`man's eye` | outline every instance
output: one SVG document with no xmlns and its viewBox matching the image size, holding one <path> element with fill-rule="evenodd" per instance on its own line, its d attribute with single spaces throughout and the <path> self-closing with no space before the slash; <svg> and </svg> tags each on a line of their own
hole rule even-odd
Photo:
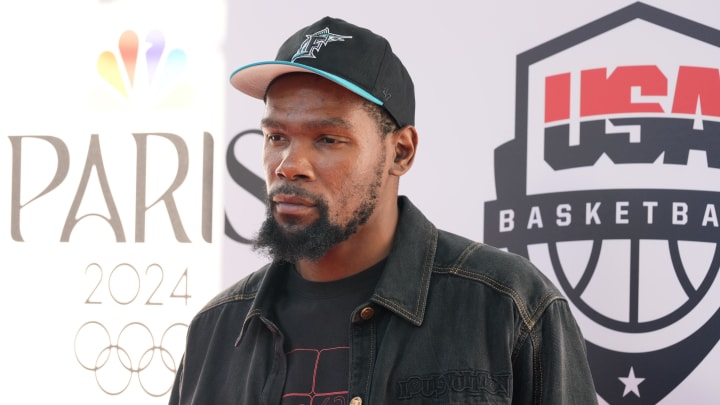
<svg viewBox="0 0 720 405">
<path fill-rule="evenodd" d="M 330 137 L 324 137 L 320 139 L 320 143 L 332 145 L 333 144 L 338 144 L 342 142 L 338 139 Z"/>
<path fill-rule="evenodd" d="M 281 135 L 273 134 L 269 134 L 271 135 L 267 135 L 267 140 L 271 142 L 279 142 L 283 140 L 283 138 Z"/>
</svg>

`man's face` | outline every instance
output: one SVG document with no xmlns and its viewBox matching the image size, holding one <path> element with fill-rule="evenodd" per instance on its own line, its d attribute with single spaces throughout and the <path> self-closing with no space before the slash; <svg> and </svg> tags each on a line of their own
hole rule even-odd
<svg viewBox="0 0 720 405">
<path fill-rule="evenodd" d="M 372 216 L 386 178 L 387 168 L 385 144 L 375 121 L 363 106 L 363 100 L 353 93 L 321 77 L 310 74 L 292 74 L 281 77 L 272 84 L 266 98 L 266 108 L 262 123 L 264 138 L 263 158 L 269 198 L 268 217 L 263 225 L 255 242 L 256 247 L 268 251 L 274 258 L 293 262 L 299 259 L 319 260 L 329 249 L 353 235 Z"/>
</svg>

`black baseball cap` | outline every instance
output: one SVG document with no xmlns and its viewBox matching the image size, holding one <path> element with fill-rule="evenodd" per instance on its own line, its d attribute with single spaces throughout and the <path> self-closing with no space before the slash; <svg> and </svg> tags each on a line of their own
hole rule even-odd
<svg viewBox="0 0 720 405">
<path fill-rule="evenodd" d="M 414 125 L 415 104 L 413 83 L 405 67 L 392 50 L 388 40 L 367 29 L 356 26 L 340 19 L 326 17 L 309 26 L 301 29 L 284 42 L 277 54 L 275 60 L 248 64 L 237 69 L 230 75 L 230 82 L 236 88 L 254 98 L 264 99 L 268 87 L 273 80 L 281 75 L 293 72 L 309 72 L 317 74 L 342 86 L 370 101 L 385 108 L 399 126 Z"/>
</svg>

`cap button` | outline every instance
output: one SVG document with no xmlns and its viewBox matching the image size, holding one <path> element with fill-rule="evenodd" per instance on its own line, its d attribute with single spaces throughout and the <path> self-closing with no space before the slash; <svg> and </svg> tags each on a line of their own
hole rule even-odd
<svg viewBox="0 0 720 405">
<path fill-rule="evenodd" d="M 365 306 L 360 312 L 360 318 L 365 321 L 368 321 L 374 317 L 375 312 L 374 308 L 370 306 Z"/>
</svg>

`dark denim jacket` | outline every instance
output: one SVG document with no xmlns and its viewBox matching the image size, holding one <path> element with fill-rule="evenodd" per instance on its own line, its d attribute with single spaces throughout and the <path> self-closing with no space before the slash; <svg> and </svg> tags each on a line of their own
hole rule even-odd
<svg viewBox="0 0 720 405">
<path fill-rule="evenodd" d="M 349 391 L 352 404 L 514 404 L 585 405 L 598 403 L 586 358 L 584 341 L 565 300 L 554 286 L 524 258 L 437 229 L 405 197 L 399 197 L 400 217 L 393 247 L 371 301 L 354 311 L 351 324 Z M 286 270 L 286 265 L 273 263 L 250 275 L 213 299 L 193 320 L 188 331 L 186 352 L 171 394 L 170 404 L 279 404 L 285 378 L 286 366 L 282 332 L 273 319 L 273 294 Z"/>
</svg>

